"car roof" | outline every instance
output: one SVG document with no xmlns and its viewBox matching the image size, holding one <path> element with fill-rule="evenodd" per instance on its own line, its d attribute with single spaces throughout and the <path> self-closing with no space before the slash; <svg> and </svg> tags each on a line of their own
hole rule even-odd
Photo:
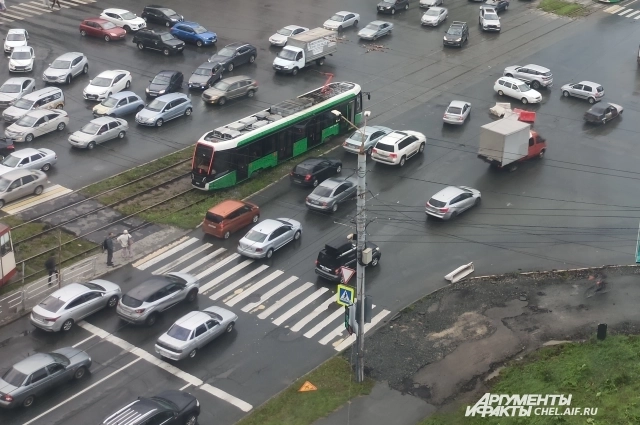
<svg viewBox="0 0 640 425">
<path fill-rule="evenodd" d="M 550 72 L 550 69 L 549 69 L 545 67 L 533 64 L 529 64 L 524 66 L 523 67 L 534 70 L 544 72 Z"/>
<path fill-rule="evenodd" d="M 381 143 L 390 145 L 394 145 L 396 144 L 401 140 L 408 136 L 408 133 L 396 130 L 391 133 L 388 134 L 381 138 L 377 143 Z"/>
<path fill-rule="evenodd" d="M 449 105 L 449 107 L 456 107 L 463 108 L 468 102 L 456 100 L 453 100 Z"/>
<path fill-rule="evenodd" d="M 519 85 L 521 84 L 525 84 L 523 81 L 512 77 L 510 77 L 503 76 L 498 79 L 501 80 L 515 84 Z"/>
<path fill-rule="evenodd" d="M 31 52 L 31 49 L 33 49 L 29 46 L 18 46 L 20 47 L 15 47 L 13 48 L 13 52 Z"/>
<path fill-rule="evenodd" d="M 236 49 L 243 46 L 247 45 L 250 43 L 240 42 L 236 42 L 225 45 L 225 48 L 232 48 Z"/>
<path fill-rule="evenodd" d="M 171 70 L 162 70 L 156 74 L 156 76 L 163 75 L 171 76 L 175 74 L 179 73 L 179 71 Z"/>
<path fill-rule="evenodd" d="M 371 22 L 368 24 L 372 24 L 379 25 L 387 23 L 386 21 L 376 20 Z"/>
<path fill-rule="evenodd" d="M 264 234 L 270 234 L 270 233 L 284 225 L 284 223 L 280 221 L 273 219 L 265 219 L 257 224 L 251 229 Z"/>
<path fill-rule="evenodd" d="M 580 82 L 576 84 L 588 85 L 595 86 L 594 88 L 599 87 L 602 85 L 600 84 L 595 82 L 589 81 L 580 81 Z"/>
<path fill-rule="evenodd" d="M 54 113 L 58 112 L 56 110 L 44 109 L 33 109 L 26 113 L 25 116 L 27 115 L 36 118 L 40 118 L 50 113 Z"/>
<path fill-rule="evenodd" d="M 67 52 L 57 57 L 55 60 L 71 60 L 76 58 L 79 56 L 84 56 L 84 54 L 80 52 Z"/>
<path fill-rule="evenodd" d="M 167 102 L 172 101 L 176 99 L 181 98 L 189 99 L 187 95 L 183 93 L 173 92 L 175 93 L 171 93 L 160 96 L 156 98 L 162 101 Z"/>
<path fill-rule="evenodd" d="M 26 33 L 26 29 L 9 29 L 8 34 L 21 34 Z"/>
<path fill-rule="evenodd" d="M 71 301 L 79 295 L 83 294 L 91 290 L 87 287 L 78 283 L 73 283 L 66 285 L 53 292 L 50 296 L 58 299 L 64 302 Z"/>
<path fill-rule="evenodd" d="M 225 216 L 234 211 L 246 205 L 244 202 L 237 200 L 225 200 L 214 206 L 209 209 L 208 212 L 225 217 Z"/>
<path fill-rule="evenodd" d="M 487 12 L 491 12 L 495 14 L 497 14 L 496 8 L 490 5 L 483 5 L 479 7 Z"/>
<path fill-rule="evenodd" d="M 445 202 L 449 201 L 460 194 L 469 192 L 459 187 L 453 186 L 449 186 L 436 193 L 432 198 L 438 200 Z"/>
<path fill-rule="evenodd" d="M 335 14 L 337 15 L 343 15 L 343 16 L 347 14 L 353 13 L 354 12 L 344 11 L 340 11 Z"/>
<path fill-rule="evenodd" d="M 99 117 L 92 120 L 90 122 L 98 125 L 102 125 L 107 124 L 116 120 L 115 118 L 107 116 L 102 116 L 104 117 Z"/>
<path fill-rule="evenodd" d="M 104 24 L 110 22 L 102 18 L 87 18 L 83 20 L 86 22 L 93 22 L 101 24 Z"/>
<path fill-rule="evenodd" d="M 109 78 L 115 78 L 118 74 L 123 73 L 127 74 L 129 72 L 125 70 L 107 70 L 102 72 L 95 77 L 94 78 L 100 77 Z"/>
<path fill-rule="evenodd" d="M 239 75 L 241 76 L 237 76 L 225 78 L 221 81 L 224 81 L 228 83 L 233 83 L 244 80 L 249 79 L 251 79 L 251 77 L 243 75 Z"/>
<path fill-rule="evenodd" d="M 48 152 L 44 152 L 40 150 L 33 148 L 25 148 L 18 150 L 11 153 L 10 155 L 13 157 L 19 158 L 23 158 L 40 153 L 42 153 L 46 154 Z"/>
<path fill-rule="evenodd" d="M 122 92 L 115 93 L 110 96 L 116 99 L 121 99 L 125 97 L 131 96 L 135 96 L 139 98 L 141 97 L 131 91 L 120 91 Z"/>
<path fill-rule="evenodd" d="M 34 78 L 26 77 L 12 77 L 5 81 L 3 84 L 21 84 L 25 81 L 27 80 L 31 80 L 35 81 L 35 79 Z"/>
<path fill-rule="evenodd" d="M 610 104 L 607 103 L 603 104 L 600 103 L 600 104 L 593 105 L 587 112 L 588 113 L 593 113 L 595 112 L 600 113 L 604 112 L 604 111 Z"/>
<path fill-rule="evenodd" d="M 345 177 L 333 177 L 325 180 L 318 186 L 320 186 L 333 189 L 346 181 L 349 181 L 349 179 Z"/>
<path fill-rule="evenodd" d="M 11 171 L 10 171 L 2 175 L 2 178 L 7 180 L 11 180 L 26 176 L 27 175 L 31 175 L 33 171 L 26 169 L 16 169 Z"/>
<path fill-rule="evenodd" d="M 300 28 L 304 28 L 306 27 L 302 27 L 297 25 L 289 25 L 282 28 L 285 29 L 294 30 Z"/>
<path fill-rule="evenodd" d="M 435 7 L 430 7 L 429 10 L 434 10 L 432 11 L 440 12 L 442 10 L 446 10 L 446 8 L 442 7 L 437 7 L 433 6 Z"/>
<path fill-rule="evenodd" d="M 38 370 L 54 362 L 54 360 L 49 354 L 45 353 L 37 353 L 20 361 L 13 366 L 15 369 L 27 375 L 29 375 Z"/>
<path fill-rule="evenodd" d="M 170 283 L 170 280 L 162 275 L 154 276 L 143 282 L 126 293 L 126 295 L 135 299 L 142 301 L 146 300 L 149 296 L 153 294 Z"/>
<path fill-rule="evenodd" d="M 113 13 L 122 14 L 127 12 L 131 12 L 129 10 L 117 8 L 108 8 L 103 11 L 103 13 Z"/>
<path fill-rule="evenodd" d="M 305 165 L 316 165 L 320 163 L 321 162 L 326 160 L 326 158 L 316 157 L 309 157 L 311 158 L 307 158 L 301 162 L 296 165 L 296 166 Z"/>
<path fill-rule="evenodd" d="M 201 311 L 192 311 L 187 314 L 176 321 L 175 324 L 190 330 L 194 330 L 196 327 L 205 322 L 212 319 L 212 317 L 206 313 Z"/>
</svg>

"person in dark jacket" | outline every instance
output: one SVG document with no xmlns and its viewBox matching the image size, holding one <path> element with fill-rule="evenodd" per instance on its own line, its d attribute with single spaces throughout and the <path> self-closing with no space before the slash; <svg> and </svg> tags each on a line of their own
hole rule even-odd
<svg viewBox="0 0 640 425">
<path fill-rule="evenodd" d="M 107 252 L 107 266 L 109 266 L 113 267 L 114 265 L 112 260 L 113 258 L 113 252 L 114 248 L 113 245 L 113 241 L 114 233 L 110 232 L 103 242 L 102 248 L 104 253 L 105 249 Z"/>
<path fill-rule="evenodd" d="M 60 279 L 59 278 L 59 272 L 56 267 L 56 261 L 55 256 L 51 255 L 45 262 L 45 267 L 48 272 L 48 284 L 50 287 L 52 283 L 51 279 L 53 274 L 55 273 L 56 275 L 56 280 Z"/>
</svg>

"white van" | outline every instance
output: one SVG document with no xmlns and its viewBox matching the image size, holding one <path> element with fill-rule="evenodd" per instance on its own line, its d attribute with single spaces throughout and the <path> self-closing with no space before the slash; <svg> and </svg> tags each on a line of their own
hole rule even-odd
<svg viewBox="0 0 640 425">
<path fill-rule="evenodd" d="M 5 122 L 13 123 L 25 115 L 30 111 L 36 109 L 62 109 L 64 106 L 64 95 L 62 90 L 57 87 L 47 87 L 35 91 L 25 96 L 18 100 L 11 106 L 4 111 L 2 115 Z"/>
</svg>

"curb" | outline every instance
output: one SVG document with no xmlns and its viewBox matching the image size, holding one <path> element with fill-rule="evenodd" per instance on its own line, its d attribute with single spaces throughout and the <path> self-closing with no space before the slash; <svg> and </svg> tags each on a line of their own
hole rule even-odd
<svg viewBox="0 0 640 425">
<path fill-rule="evenodd" d="M 640 264 L 632 264 L 630 265 L 606 265 L 590 267 L 558 270 L 554 269 L 547 271 L 524 272 L 516 273 L 509 273 L 489 275 L 467 278 L 460 281 L 461 284 L 468 281 L 481 280 L 504 278 L 516 276 L 535 276 L 550 275 L 564 273 L 574 273 L 584 271 L 596 270 L 630 268 L 640 268 Z"/>
</svg>

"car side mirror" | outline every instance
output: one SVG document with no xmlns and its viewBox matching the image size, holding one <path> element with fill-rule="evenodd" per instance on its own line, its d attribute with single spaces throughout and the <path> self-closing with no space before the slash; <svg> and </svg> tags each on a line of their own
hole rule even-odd
<svg viewBox="0 0 640 425">
<path fill-rule="evenodd" d="M 151 78 L 149 81 L 150 82 L 152 82 Z"/>
<path fill-rule="evenodd" d="M 21 167 L 23 166 L 23 164 L 19 164 L 16 166 Z"/>
<path fill-rule="evenodd" d="M 90 80 L 89 82 L 91 85 L 92 81 L 92 80 Z"/>
</svg>

